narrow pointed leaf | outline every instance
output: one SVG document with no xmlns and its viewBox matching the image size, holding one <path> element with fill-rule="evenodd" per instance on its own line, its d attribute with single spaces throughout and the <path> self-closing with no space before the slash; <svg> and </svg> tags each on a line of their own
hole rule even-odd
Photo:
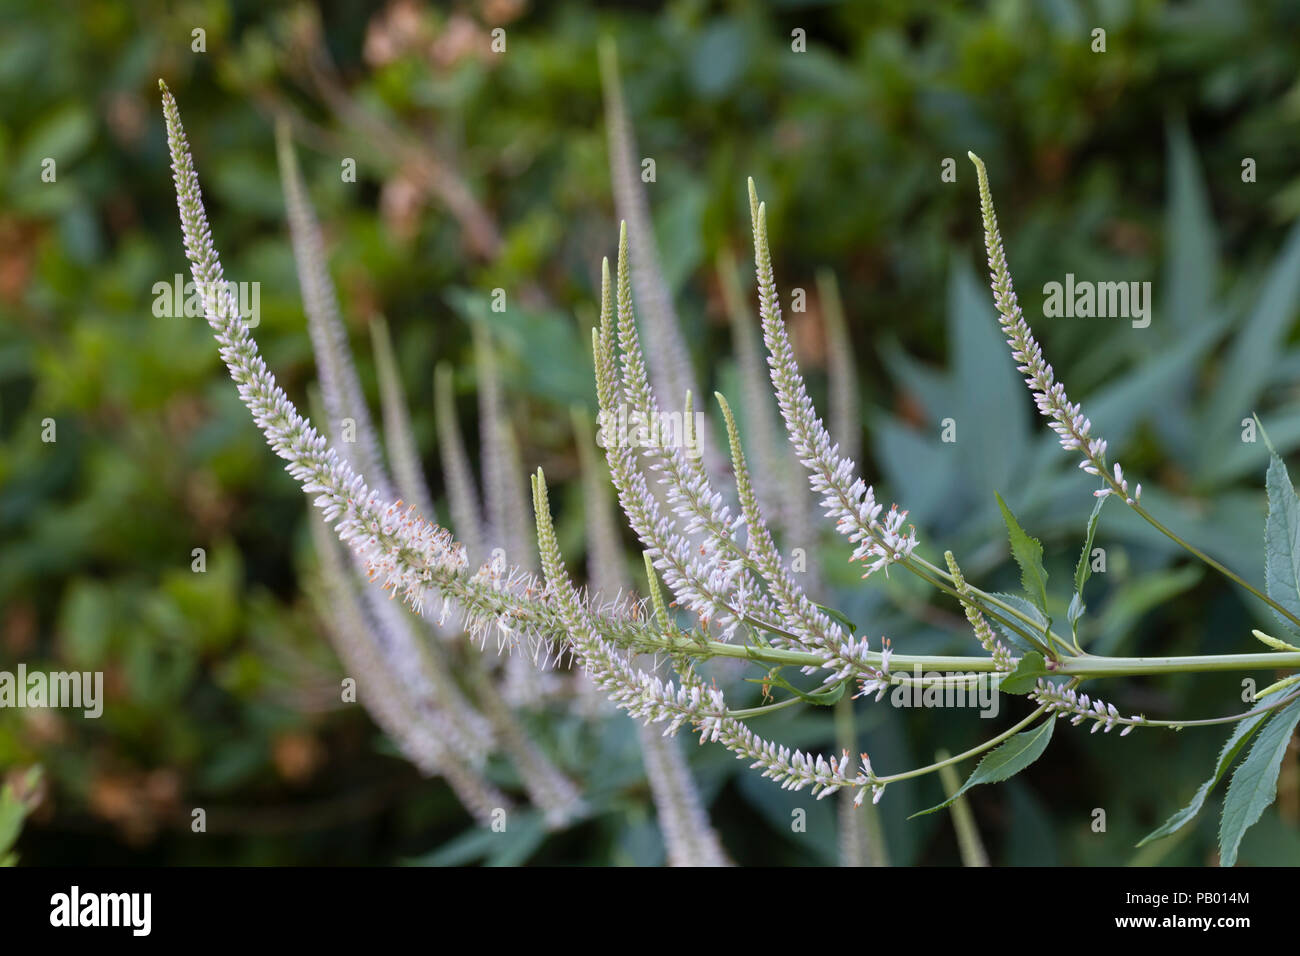
<svg viewBox="0 0 1300 956">
<path fill-rule="evenodd" d="M 1013 514 L 999 494 L 994 492 L 1008 530 L 1012 554 L 1021 570 L 1022 580 L 1022 587 L 1039 609 L 1045 614 L 1047 610 L 1047 595 L 1046 591 L 1047 573 L 1043 566 L 1043 551 L 1041 543 L 1036 539 L 1029 536 L 1021 527 Z"/>
<path fill-rule="evenodd" d="M 1008 779 L 1035 762 L 1046 749 L 1052 735 L 1056 719 L 1049 715 L 1045 720 L 1033 728 L 1017 734 L 986 755 L 972 774 L 957 792 L 940 804 L 911 816 L 915 817 L 926 815 L 947 807 L 955 800 L 974 786 L 1000 782 Z"/>
<path fill-rule="evenodd" d="M 1141 840 L 1136 846 L 1140 847 L 1178 831 L 1197 816 L 1208 796 L 1266 718 L 1268 712 L 1262 712 L 1245 718 L 1237 723 L 1232 733 L 1220 751 L 1213 775 L 1198 788 L 1191 801 L 1167 819 L 1164 823 Z"/>
<path fill-rule="evenodd" d="M 1220 828 L 1220 864 L 1226 867 L 1235 865 L 1241 840 L 1247 830 L 1260 819 L 1264 811 L 1276 798 L 1278 775 L 1293 732 L 1300 719 L 1300 698 L 1272 717 L 1257 736 L 1247 756 L 1234 773 L 1225 800 Z"/>
<path fill-rule="evenodd" d="M 1269 597 L 1291 613 L 1300 616 L 1300 500 L 1297 496 L 1285 465 L 1275 454 L 1270 461 L 1266 478 L 1268 505 L 1265 536 L 1266 590 Z M 1278 620 L 1290 630 L 1294 630 L 1294 623 L 1277 613 Z"/>
</svg>

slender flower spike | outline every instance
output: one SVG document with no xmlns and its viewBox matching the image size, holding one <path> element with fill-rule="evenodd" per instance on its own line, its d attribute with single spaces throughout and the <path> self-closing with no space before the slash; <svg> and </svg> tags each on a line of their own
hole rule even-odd
<svg viewBox="0 0 1300 956">
<path fill-rule="evenodd" d="M 1008 648 L 997 639 L 986 618 L 975 603 L 972 590 L 966 581 L 951 551 L 947 551 L 944 556 L 967 619 L 970 624 L 979 643 L 994 658 L 999 671 L 1011 671 L 1014 666 L 1014 659 Z"/>
<path fill-rule="evenodd" d="M 977 173 L 989 270 L 1000 324 L 1018 367 L 1031 391 L 1039 412 L 1046 418 L 1065 450 L 1080 452 L 1083 457 L 1078 466 L 1087 473 L 1101 478 L 1109 485 L 1095 493 L 1099 498 L 1118 493 L 1132 506 L 1140 499 L 1140 485 L 1130 497 L 1119 463 L 1114 464 L 1114 478 L 1107 472 L 1105 457 L 1107 442 L 1091 435 L 1092 424 L 1078 405 L 1070 403 L 1062 384 L 1056 381 L 1052 366 L 1044 359 L 1042 351 L 1022 313 L 1013 287 L 984 164 L 974 153 L 968 153 Z"/>
<path fill-rule="evenodd" d="M 1040 678 L 1035 689 L 1027 696 L 1045 706 L 1061 718 L 1070 717 L 1070 724 L 1077 726 L 1087 720 L 1093 720 L 1092 734 L 1103 729 L 1107 734 L 1116 726 L 1123 726 L 1120 736 L 1125 736 L 1136 727 L 1146 723 L 1146 719 L 1139 715 L 1122 716 L 1114 705 L 1090 698 L 1088 694 L 1080 694 L 1072 688 L 1054 685 Z"/>
<path fill-rule="evenodd" d="M 855 462 L 841 454 L 839 445 L 833 443 L 809 396 L 782 317 L 768 243 L 765 206 L 759 202 L 752 178 L 749 189 L 762 329 L 780 412 L 798 458 L 810 473 L 811 488 L 821 496 L 826 514 L 836 521 L 836 529 L 856 545 L 850 560 L 862 560 L 866 565 L 865 577 L 911 555 L 917 543 L 913 527 L 903 528 L 907 512 L 893 506 L 882 520 L 883 506 L 876 501 L 874 490 L 855 474 Z"/>
</svg>

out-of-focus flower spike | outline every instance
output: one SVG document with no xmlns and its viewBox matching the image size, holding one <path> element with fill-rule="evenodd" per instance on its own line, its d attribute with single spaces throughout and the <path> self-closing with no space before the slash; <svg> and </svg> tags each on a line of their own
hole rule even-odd
<svg viewBox="0 0 1300 956">
<path fill-rule="evenodd" d="M 829 397 L 829 430 L 832 441 L 838 445 L 842 455 L 855 461 L 859 459 L 862 449 L 857 376 L 853 363 L 853 356 L 840 289 L 834 272 L 827 268 L 819 269 L 816 277 L 818 292 L 827 339 L 827 374 Z"/>
<path fill-rule="evenodd" d="M 773 528 L 783 531 L 790 527 L 789 512 L 796 501 L 804 499 L 802 494 L 791 495 L 784 485 L 790 475 L 799 471 L 798 463 L 778 453 L 778 429 L 775 404 L 762 361 L 762 349 L 752 317 L 741 293 L 737 266 L 729 250 L 718 255 L 717 270 L 725 308 L 728 316 L 742 389 L 747 441 L 754 466 L 753 476 L 756 495 Z M 802 492 L 802 477 L 796 474 L 798 487 L 793 491 Z"/>
<path fill-rule="evenodd" d="M 587 564 L 589 582 L 596 591 L 611 597 L 625 589 L 624 556 L 611 493 L 607 468 L 594 451 L 594 435 L 587 410 L 575 405 L 571 414 L 578 450 L 583 492 L 584 516 L 588 557 Z"/>
<path fill-rule="evenodd" d="M 532 524 L 529 518 L 522 487 L 517 477 L 523 471 L 511 425 L 506 411 L 495 349 L 484 320 L 478 318 L 472 323 L 477 370 L 483 469 L 484 504 L 490 536 L 489 545 L 505 547 L 508 563 L 527 568 L 535 567 L 531 537 Z"/>
<path fill-rule="evenodd" d="M 480 766 L 492 746 L 492 731 L 486 720 L 465 697 L 450 671 L 440 646 L 422 639 L 406 609 L 394 602 L 391 595 L 376 582 L 364 580 L 364 574 L 356 573 L 354 577 L 360 589 L 360 599 L 366 618 L 366 634 L 395 679 L 404 686 L 413 706 L 439 724 L 448 748 L 474 766 Z M 317 412 L 319 403 L 319 392 L 312 388 L 309 392 L 310 407 Z M 352 556 L 356 572 L 363 571 Z"/>
<path fill-rule="evenodd" d="M 688 391 L 699 392 L 669 288 L 663 276 L 653 232 L 647 195 L 640 177 L 633 130 L 627 115 L 619 72 L 616 45 L 610 37 L 600 42 L 599 57 L 614 198 L 619 217 L 627 223 L 632 239 L 632 277 L 644 317 L 652 365 L 650 372 L 655 388 L 660 394 L 678 396 Z M 700 436 L 707 470 L 714 478 L 720 474 L 715 452 L 705 434 Z"/>
<path fill-rule="evenodd" d="M 326 413 L 339 447 L 347 459 L 382 496 L 392 498 L 392 490 L 380 451 L 378 440 L 353 363 L 346 330 L 342 321 L 333 284 L 328 273 L 321 230 L 313 207 L 302 182 L 288 126 L 283 120 L 276 126 L 276 141 L 290 232 L 305 312 L 316 358 Z M 355 424 L 355 441 L 342 440 L 341 423 L 350 418 Z"/>
<path fill-rule="evenodd" d="M 380 727 L 422 773 L 442 776 L 477 822 L 486 825 L 497 808 L 511 809 L 514 802 L 489 783 L 470 762 L 452 752 L 447 745 L 452 736 L 443 713 L 419 712 L 402 681 L 395 677 L 382 659 L 382 652 L 372 643 L 372 631 L 359 602 L 342 557 L 339 544 L 324 521 L 314 518 L 309 521 L 320 565 L 328 607 L 322 609 L 327 630 L 349 676 L 356 676 L 359 700 Z"/>
<path fill-rule="evenodd" d="M 485 556 L 485 534 L 482 515 L 475 483 L 455 409 L 451 366 L 441 362 L 435 369 L 435 413 L 441 462 L 447 487 L 450 515 L 458 536 L 464 544 L 470 563 L 481 562 Z"/>
<path fill-rule="evenodd" d="M 506 564 L 535 571 L 532 542 L 532 526 L 518 476 L 523 473 L 513 432 L 506 410 L 495 348 L 484 320 L 477 318 L 472 323 L 478 382 L 485 513 L 487 517 L 487 546 L 491 552 L 500 547 L 504 551 Z M 505 664 L 505 696 L 514 706 L 535 706 L 541 703 L 557 685 L 546 659 L 531 661 L 525 654 L 512 654 Z"/>
<path fill-rule="evenodd" d="M 587 813 L 588 808 L 578 789 L 539 749 L 518 720 L 505 696 L 501 693 L 480 661 L 475 661 L 471 679 L 482 709 L 495 730 L 502 749 L 510 759 L 531 802 L 541 810 L 549 826 L 556 829 L 566 826 Z M 528 660 L 525 654 L 513 654 L 509 660 Z"/>
<path fill-rule="evenodd" d="M 437 520 L 420 459 L 407 408 L 406 399 L 387 322 L 381 315 L 369 322 L 380 392 L 384 434 L 398 494 L 414 505 L 417 511 L 431 521 Z"/>
<path fill-rule="evenodd" d="M 664 837 L 669 864 L 676 866 L 721 866 L 728 862 L 677 742 L 652 728 L 641 725 L 638 734 L 648 780 Z M 575 408 L 573 415 L 580 453 L 587 535 L 589 579 L 597 590 L 610 594 L 628 591 L 621 544 L 617 532 L 607 473 L 593 452 L 591 428 L 584 412 Z M 646 561 L 650 597 L 657 624 L 665 631 L 671 626 L 652 563 L 647 556 Z M 583 687 L 595 688 L 588 675 L 582 674 Z"/>
</svg>

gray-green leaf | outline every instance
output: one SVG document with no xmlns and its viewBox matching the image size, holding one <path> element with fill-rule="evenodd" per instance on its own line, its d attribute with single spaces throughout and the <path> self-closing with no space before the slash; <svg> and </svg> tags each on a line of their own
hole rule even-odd
<svg viewBox="0 0 1300 956">
<path fill-rule="evenodd" d="M 1276 799 L 1277 779 L 1292 734 L 1300 718 L 1300 698 L 1270 719 L 1257 736 L 1247 756 L 1233 774 L 1225 800 L 1220 827 L 1220 862 L 1222 866 L 1235 866 L 1240 842 L 1248 828 L 1260 819 L 1265 809 Z"/>
<path fill-rule="evenodd" d="M 956 793 L 939 805 L 912 815 L 909 819 L 935 812 L 948 806 L 956 799 L 974 786 L 1005 781 L 1030 765 L 1042 755 L 1050 741 L 1055 723 L 1055 717 L 1049 715 L 1043 722 L 1032 728 L 1014 736 L 985 756 L 972 774 Z"/>
</svg>

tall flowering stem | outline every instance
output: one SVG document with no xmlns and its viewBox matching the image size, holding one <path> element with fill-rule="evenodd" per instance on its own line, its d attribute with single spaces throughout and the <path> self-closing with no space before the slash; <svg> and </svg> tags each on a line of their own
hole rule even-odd
<svg viewBox="0 0 1300 956">
<path fill-rule="evenodd" d="M 622 441 L 607 442 L 607 456 L 620 501 L 649 556 L 679 599 L 705 622 L 698 632 L 678 629 L 652 587 L 653 614 L 626 599 L 605 603 L 575 590 L 563 568 L 541 473 L 532 482 L 543 580 L 523 569 L 493 560 L 472 574 L 463 548 L 447 531 L 368 485 L 356 464 L 341 457 L 295 407 L 266 366 L 225 283 L 176 103 L 163 85 L 163 103 L 185 247 L 220 353 L 258 427 L 364 570 L 418 613 L 431 598 L 461 617 L 469 634 L 485 646 L 490 635 L 502 646 L 531 648 L 534 661 L 572 654 L 616 705 L 672 734 L 691 726 L 703 741 L 719 742 L 784 787 L 826 795 L 847 790 L 859 804 L 869 792 L 878 800 L 887 784 L 919 777 L 988 751 L 1051 712 L 1071 714 L 1112 726 L 1134 723 L 1174 727 L 1231 722 L 1243 716 L 1176 722 L 1121 717 L 1107 705 L 1069 694 L 1083 677 L 1300 667 L 1300 652 L 1147 659 L 1068 655 L 1053 662 L 1055 675 L 1070 682 L 1065 690 L 1046 682 L 1033 692 L 1038 708 L 1005 732 L 953 758 L 891 775 L 876 774 L 868 760 L 802 753 L 758 736 L 745 721 L 772 709 L 730 710 L 721 689 L 705 684 L 694 665 L 716 656 L 777 668 L 794 666 L 862 682 L 864 693 L 877 693 L 906 677 L 888 670 L 918 665 L 954 680 L 1007 669 L 1008 656 L 978 615 L 1011 610 L 996 598 L 966 584 L 954 562 L 949 574 L 915 556 L 916 536 L 896 507 L 886 514 L 817 418 L 798 369 L 780 313 L 766 237 L 766 213 L 751 189 L 761 316 L 778 403 L 794 446 L 826 508 L 871 573 L 899 563 L 960 599 L 988 656 L 893 655 L 889 647 L 870 652 L 812 605 L 788 576 L 762 517 L 731 417 L 727 414 L 742 510 L 738 520 L 724 509 L 692 464 L 668 479 L 678 497 L 670 518 L 650 493 L 639 456 Z M 1052 378 L 1016 306 L 981 169 L 994 278 L 1005 327 L 1047 414 L 1107 483 L 1138 510 L 1137 493 L 1128 496 L 1122 473 L 1103 470 L 1104 446 Z M 636 353 L 626 249 L 622 243 L 617 321 L 607 263 L 604 272 L 601 325 L 595 332 L 597 388 L 602 410 L 613 408 L 623 387 L 640 407 L 655 407 Z M 709 639 L 708 620 L 778 629 L 787 641 L 741 644 Z M 575 787 L 558 775 L 549 781 L 548 816 L 554 822 L 586 812 Z M 429 767 L 453 762 L 435 739 L 409 740 Z M 636 663 L 643 654 L 674 662 L 679 677 L 667 681 Z M 740 526 L 748 525 L 748 546 L 734 559 Z M 692 535 L 711 537 L 714 547 L 697 554 Z M 480 804 L 497 796 L 485 789 L 473 799 Z M 483 784 L 466 776 L 460 781 L 467 790 Z M 766 587 L 749 594 L 748 576 Z M 405 719 L 401 707 L 389 719 Z"/>
</svg>

